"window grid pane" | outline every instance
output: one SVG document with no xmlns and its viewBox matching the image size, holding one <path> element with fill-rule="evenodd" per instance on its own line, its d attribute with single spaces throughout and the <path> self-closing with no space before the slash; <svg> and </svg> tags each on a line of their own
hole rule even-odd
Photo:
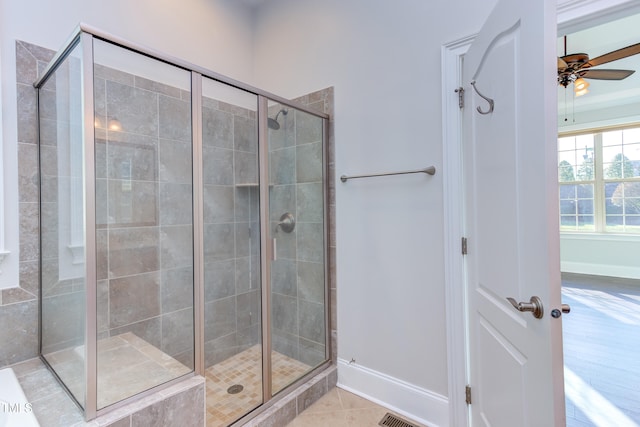
<svg viewBox="0 0 640 427">
<path fill-rule="evenodd" d="M 640 233 L 640 182 L 630 182 L 620 181 L 618 182 L 609 182 L 605 184 L 606 204 L 605 208 L 606 212 L 606 231 L 617 233 Z"/>
<path fill-rule="evenodd" d="M 560 182 L 591 181 L 594 179 L 594 135 L 589 134 L 577 136 L 563 137 L 558 139 L 558 178 Z"/>
<path fill-rule="evenodd" d="M 561 184 L 559 193 L 560 195 L 560 226 L 562 231 L 594 231 L 595 227 L 594 211 L 593 184 L 581 184 Z"/>
<path fill-rule="evenodd" d="M 640 234 L 640 127 L 589 134 L 558 137 L 558 170 L 560 205 L 560 226 L 562 231 L 600 231 L 614 233 L 633 233 Z M 604 193 L 596 199 L 595 192 L 596 188 Z"/>
</svg>

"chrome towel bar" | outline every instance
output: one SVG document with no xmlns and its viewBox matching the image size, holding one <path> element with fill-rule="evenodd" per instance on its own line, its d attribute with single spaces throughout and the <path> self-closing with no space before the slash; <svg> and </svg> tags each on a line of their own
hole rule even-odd
<svg viewBox="0 0 640 427">
<path fill-rule="evenodd" d="M 414 170 L 395 172 L 381 173 L 375 174 L 359 175 L 349 176 L 343 175 L 339 178 L 343 183 L 350 179 L 364 178 L 384 176 L 409 174 L 424 173 L 429 175 L 433 175 L 436 173 L 436 169 L 434 166 L 430 166 L 424 169 Z"/>
</svg>

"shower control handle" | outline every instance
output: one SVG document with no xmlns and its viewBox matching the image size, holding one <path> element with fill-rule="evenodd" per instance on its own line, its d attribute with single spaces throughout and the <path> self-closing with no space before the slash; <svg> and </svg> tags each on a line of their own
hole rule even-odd
<svg viewBox="0 0 640 427">
<path fill-rule="evenodd" d="M 282 229 L 282 231 L 286 233 L 290 233 L 294 230 L 296 222 L 294 217 L 291 213 L 287 212 L 288 213 L 284 213 L 280 218 L 279 221 L 276 226 L 276 232 L 278 228 Z"/>
</svg>

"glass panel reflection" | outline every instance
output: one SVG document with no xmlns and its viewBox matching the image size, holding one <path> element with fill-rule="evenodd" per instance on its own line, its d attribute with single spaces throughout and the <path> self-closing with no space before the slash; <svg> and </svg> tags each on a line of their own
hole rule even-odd
<svg viewBox="0 0 640 427">
<path fill-rule="evenodd" d="M 202 95 L 204 243 L 205 331 L 205 373 L 207 388 L 207 423 L 208 427 L 229 425 L 263 403 L 262 362 L 262 343 L 258 169 L 257 96 L 204 77 Z"/>
<path fill-rule="evenodd" d="M 274 102 L 268 109 L 268 142 L 270 177 L 269 202 L 270 218 L 270 237 L 276 239 L 276 260 L 271 263 L 271 272 L 272 392 L 275 394 L 326 360 L 324 238 L 323 145 L 323 120 L 316 116 Z"/>
<path fill-rule="evenodd" d="M 82 117 L 81 46 L 77 45 L 39 90 L 40 149 L 41 199 L 41 250 L 42 268 L 41 272 L 42 318 L 42 354 L 81 406 L 85 407 L 85 360 L 86 284 L 84 254 L 85 229 L 83 215 L 85 200 L 83 192 L 83 164 L 84 152 L 82 130 Z"/>
<path fill-rule="evenodd" d="M 192 180 L 190 73 L 186 71 L 101 41 L 94 41 L 94 66 L 96 162 L 97 317 L 98 325 L 97 382 L 98 409 L 102 408 L 190 372 L 194 370 Z"/>
</svg>

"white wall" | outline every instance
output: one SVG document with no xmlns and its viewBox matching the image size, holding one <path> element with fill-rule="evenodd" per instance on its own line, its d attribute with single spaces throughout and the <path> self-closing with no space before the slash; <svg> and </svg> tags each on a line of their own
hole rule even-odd
<svg viewBox="0 0 640 427">
<path fill-rule="evenodd" d="M 0 266 L 0 288 L 18 286 L 18 241 L 17 150 L 15 51 L 15 39 L 21 40 L 55 50 L 61 48 L 79 22 L 83 22 L 127 40 L 143 45 L 207 68 L 244 82 L 251 83 L 252 69 L 252 10 L 242 2 L 225 0 L 185 0 L 180 2 L 144 0 L 134 1 L 123 0 L 105 1 L 60 0 L 55 2 L 43 0 L 0 0 L 0 75 L 1 115 L 2 131 L 0 136 L 4 183 L 4 204 L 6 239 L 6 247 L 11 253 Z"/>
<path fill-rule="evenodd" d="M 295 96 L 328 86 L 335 86 L 336 175 L 412 169 L 435 165 L 439 172 L 433 178 L 419 175 L 336 182 L 337 227 L 338 333 L 339 381 L 342 385 L 430 421 L 432 425 L 446 425 L 447 369 L 445 310 L 443 208 L 444 197 L 442 177 L 441 48 L 443 44 L 477 32 L 495 0 L 459 0 L 432 2 L 421 0 L 376 1 L 366 0 L 274 0 L 264 4 L 257 13 L 255 40 L 255 79 L 258 86 L 285 96 Z"/>
<path fill-rule="evenodd" d="M 563 233 L 560 237 L 561 261 L 561 271 L 566 272 L 636 279 L 640 279 L 640 236 L 606 235 L 602 234 L 596 235 L 591 234 Z"/>
</svg>

